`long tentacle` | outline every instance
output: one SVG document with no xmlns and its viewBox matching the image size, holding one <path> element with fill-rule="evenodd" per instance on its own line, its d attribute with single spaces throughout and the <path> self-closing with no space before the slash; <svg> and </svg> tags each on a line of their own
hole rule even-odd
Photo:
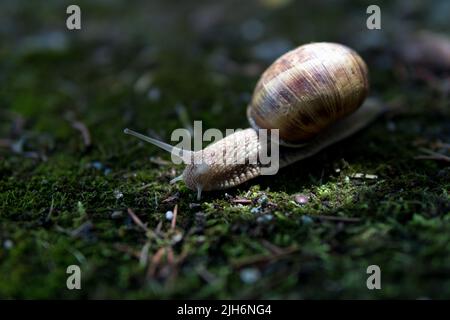
<svg viewBox="0 0 450 320">
<path fill-rule="evenodd" d="M 183 162 L 187 164 L 191 162 L 193 157 L 193 152 L 191 151 L 178 148 L 171 145 L 150 137 L 144 135 L 127 128 L 123 130 L 125 134 L 128 134 L 134 136 L 142 140 L 150 143 L 164 150 L 165 150 L 174 155 L 181 158 Z"/>
</svg>

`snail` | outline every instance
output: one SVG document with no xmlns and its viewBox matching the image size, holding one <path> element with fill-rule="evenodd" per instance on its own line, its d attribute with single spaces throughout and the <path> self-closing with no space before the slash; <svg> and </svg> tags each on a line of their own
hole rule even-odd
<svg viewBox="0 0 450 320">
<path fill-rule="evenodd" d="M 220 190 L 236 186 L 260 175 L 263 166 L 258 162 L 253 164 L 248 161 L 261 151 L 262 144 L 256 130 L 263 128 L 278 132 L 279 140 L 279 167 L 281 168 L 315 154 L 326 147 L 347 137 L 366 126 L 384 111 L 384 106 L 372 99 L 366 99 L 369 90 L 368 69 L 362 58 L 353 50 L 343 45 L 335 43 L 320 42 L 303 45 L 279 57 L 261 76 L 256 86 L 247 110 L 247 117 L 251 127 L 234 133 L 209 145 L 202 150 L 196 152 L 180 149 L 155 139 L 143 135 L 129 129 L 124 130 L 125 134 L 130 134 L 155 145 L 173 154 L 178 154 L 186 165 L 182 175 L 172 180 L 171 183 L 183 180 L 188 187 L 196 192 L 199 200 L 203 191 Z M 223 161 L 232 154 L 242 161 L 233 162 Z M 190 161 L 199 157 L 204 160 L 199 162 Z"/>
</svg>

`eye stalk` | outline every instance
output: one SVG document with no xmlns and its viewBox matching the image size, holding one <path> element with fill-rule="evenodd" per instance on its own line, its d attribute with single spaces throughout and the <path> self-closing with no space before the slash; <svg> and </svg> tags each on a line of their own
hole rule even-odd
<svg viewBox="0 0 450 320">
<path fill-rule="evenodd" d="M 133 130 L 126 128 L 123 133 L 131 135 L 156 146 L 182 159 L 184 163 L 188 165 L 182 175 L 176 177 L 170 181 L 171 185 L 179 181 L 185 180 L 188 187 L 192 189 L 197 191 L 197 200 L 201 200 L 201 195 L 203 188 L 199 181 L 203 175 L 207 174 L 209 167 L 206 163 L 202 163 L 195 165 L 190 165 L 193 161 L 195 154 L 194 152 L 188 150 L 184 150 L 150 137 L 144 135 Z"/>
<path fill-rule="evenodd" d="M 178 157 L 186 164 L 190 163 L 190 162 L 193 157 L 193 152 L 191 151 L 178 148 L 166 143 L 150 137 L 144 135 L 130 129 L 126 128 L 123 132 L 126 134 L 128 134 L 138 138 L 142 140 L 152 144 Z"/>
</svg>

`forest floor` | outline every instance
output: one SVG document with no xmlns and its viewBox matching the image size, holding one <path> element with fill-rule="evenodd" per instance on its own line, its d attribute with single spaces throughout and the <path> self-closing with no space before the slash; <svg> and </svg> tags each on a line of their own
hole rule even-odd
<svg viewBox="0 0 450 320">
<path fill-rule="evenodd" d="M 249 1 L 235 9 L 233 1 L 220 3 L 185 1 L 179 6 L 158 3 L 129 5 L 120 0 L 106 6 L 105 2 L 81 1 L 83 30 L 67 31 L 64 1 L 49 1 L 44 7 L 29 1 L 6 2 L 0 12 L 2 45 L 0 51 L 0 298 L 311 298 L 450 298 L 450 167 L 445 158 L 450 152 L 449 73 L 436 73 L 403 63 L 393 52 L 395 35 L 391 30 L 402 24 L 414 30 L 429 29 L 449 33 L 448 21 L 439 18 L 437 8 L 408 8 L 419 14 L 405 15 L 400 6 L 383 7 L 383 30 L 370 31 L 365 28 L 365 6 L 356 2 L 342 2 L 348 11 L 326 6 L 320 0 L 301 5 L 293 1 Z M 260 74 L 277 56 L 298 45 L 313 41 L 337 41 L 353 46 L 367 61 L 371 75 L 371 92 L 393 109 L 362 132 L 310 158 L 281 170 L 277 175 L 261 177 L 227 191 L 205 193 L 200 201 L 182 182 L 171 186 L 168 181 L 181 173 L 184 167 L 172 164 L 168 154 L 122 133 L 126 126 L 169 141 L 171 131 L 199 119 L 205 128 L 246 128 L 245 109 Z M 82 290 L 67 290 L 67 266 L 79 265 L 82 272 Z M 380 266 L 382 290 L 367 290 L 367 269 L 371 264 Z M 417 159 L 426 149 L 441 154 L 443 159 Z"/>
</svg>

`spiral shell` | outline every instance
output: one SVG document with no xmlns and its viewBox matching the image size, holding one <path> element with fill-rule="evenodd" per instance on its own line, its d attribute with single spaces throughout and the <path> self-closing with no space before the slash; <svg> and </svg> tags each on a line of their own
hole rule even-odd
<svg viewBox="0 0 450 320">
<path fill-rule="evenodd" d="M 369 89 L 368 72 L 366 64 L 356 52 L 344 45 L 323 42 L 303 45 L 285 54 L 276 60 L 261 76 L 254 91 L 252 99 L 247 109 L 247 116 L 250 123 L 254 128 L 279 129 L 280 140 L 288 144 L 302 144 L 313 138 L 324 129 L 343 117 L 359 108 L 366 97 Z"/>
</svg>

